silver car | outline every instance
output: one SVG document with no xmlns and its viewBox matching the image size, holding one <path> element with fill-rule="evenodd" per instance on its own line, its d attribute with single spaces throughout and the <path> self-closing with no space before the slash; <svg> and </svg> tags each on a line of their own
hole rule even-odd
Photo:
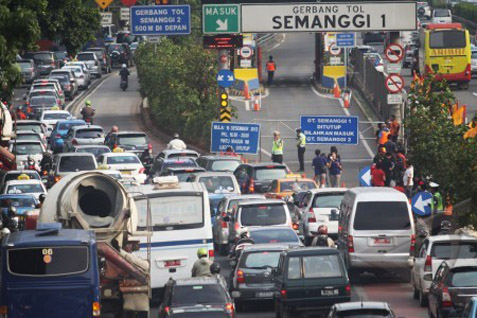
<svg viewBox="0 0 477 318">
<path fill-rule="evenodd" d="M 101 64 L 99 60 L 94 52 L 81 52 L 76 57 L 78 61 L 80 61 L 85 62 L 88 68 L 91 72 L 94 75 L 98 78 L 102 76 Z"/>
<path fill-rule="evenodd" d="M 103 128 L 101 126 L 91 125 L 83 125 L 81 126 L 75 126 L 70 128 L 64 139 L 63 152 L 72 152 L 75 146 L 82 145 L 103 145 L 105 137 Z"/>
<path fill-rule="evenodd" d="M 90 83 L 89 82 L 87 76 L 81 67 L 82 66 L 65 66 L 60 70 L 72 70 L 75 78 L 78 83 L 79 88 L 86 89 L 88 89 Z"/>
<path fill-rule="evenodd" d="M 77 61 L 66 62 L 65 66 L 80 66 L 85 74 L 88 83 L 91 83 L 91 72 L 85 62 Z"/>
</svg>

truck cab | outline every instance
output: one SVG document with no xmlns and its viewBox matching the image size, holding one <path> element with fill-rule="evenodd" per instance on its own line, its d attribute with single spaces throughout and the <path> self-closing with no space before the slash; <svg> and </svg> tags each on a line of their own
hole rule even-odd
<svg viewBox="0 0 477 318">
<path fill-rule="evenodd" d="M 62 229 L 60 223 L 39 223 L 36 230 L 30 230 L 10 233 L 3 240 L 1 255 L 1 268 L 0 317 L 46 317 L 91 318 L 100 316 L 100 292 L 98 262 L 95 233 L 88 230 Z"/>
</svg>

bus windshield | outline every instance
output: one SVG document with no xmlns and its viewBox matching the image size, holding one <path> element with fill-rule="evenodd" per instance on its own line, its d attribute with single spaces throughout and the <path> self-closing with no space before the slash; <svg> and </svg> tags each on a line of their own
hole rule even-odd
<svg viewBox="0 0 477 318">
<path fill-rule="evenodd" d="M 429 47 L 433 49 L 454 48 L 466 48 L 466 42 L 465 31 L 459 30 L 446 30 L 444 31 L 438 31 L 430 33 L 429 42 Z"/>
</svg>

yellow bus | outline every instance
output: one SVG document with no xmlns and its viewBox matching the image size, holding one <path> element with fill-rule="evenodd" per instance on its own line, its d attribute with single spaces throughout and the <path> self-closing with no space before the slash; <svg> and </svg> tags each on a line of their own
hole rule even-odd
<svg viewBox="0 0 477 318">
<path fill-rule="evenodd" d="M 454 83 L 467 90 L 471 79 L 471 44 L 468 30 L 464 29 L 460 23 L 449 23 L 447 24 L 428 24 L 426 29 L 422 29 L 420 40 L 421 47 L 419 57 L 420 71 L 424 74 L 434 73 L 437 78 L 444 79 L 451 83 Z"/>
</svg>

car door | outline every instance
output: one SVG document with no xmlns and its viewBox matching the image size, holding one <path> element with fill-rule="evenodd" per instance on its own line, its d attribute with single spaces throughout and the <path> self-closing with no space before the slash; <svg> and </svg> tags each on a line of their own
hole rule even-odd
<svg viewBox="0 0 477 318">
<path fill-rule="evenodd" d="M 69 151 L 71 148 L 71 141 L 73 134 L 73 130 L 70 129 L 67 133 L 64 139 L 64 152 L 69 152 Z"/>
<path fill-rule="evenodd" d="M 424 273 L 424 267 L 427 256 L 427 251 L 429 244 L 429 240 L 425 239 L 421 246 L 421 249 L 420 249 L 418 254 L 415 259 L 414 264 L 412 271 L 412 277 L 414 285 L 418 290 L 422 291 L 422 281 Z"/>
<path fill-rule="evenodd" d="M 440 267 L 438 269 L 429 290 L 428 297 L 428 302 L 429 310 L 436 318 L 437 314 L 437 310 L 439 302 L 439 296 L 441 281 L 442 283 L 444 273 L 446 268 L 445 263 L 442 263 Z"/>
</svg>

